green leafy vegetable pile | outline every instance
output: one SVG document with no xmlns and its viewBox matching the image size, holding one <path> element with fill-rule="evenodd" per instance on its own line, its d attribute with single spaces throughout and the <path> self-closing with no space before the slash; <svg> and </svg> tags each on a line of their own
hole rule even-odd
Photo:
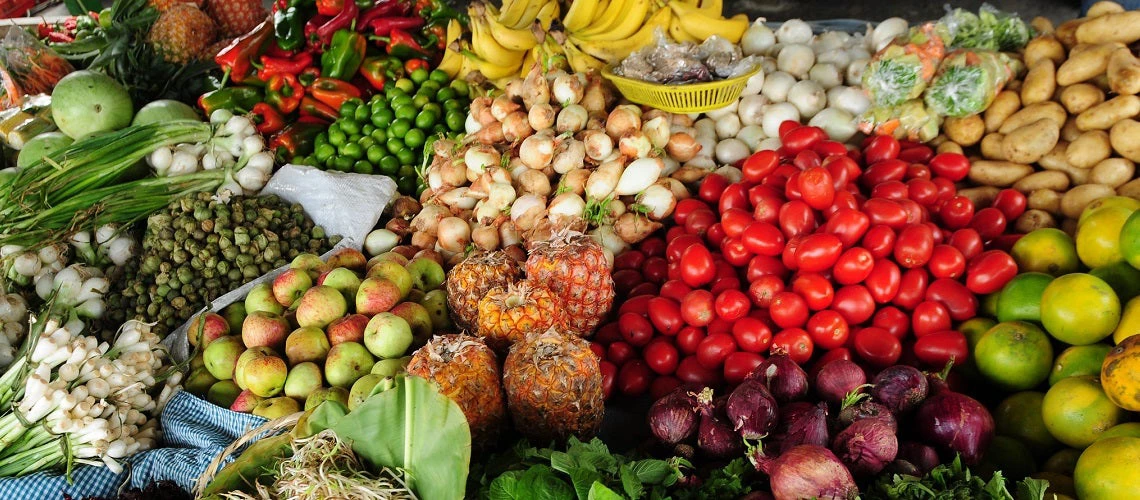
<svg viewBox="0 0 1140 500">
<path fill-rule="evenodd" d="M 949 31 L 949 48 L 965 48 L 1004 51 L 1016 50 L 1024 46 L 1032 36 L 1031 28 L 1016 15 L 1000 11 L 988 4 L 983 4 L 976 14 L 961 8 L 952 9 L 938 22 Z"/>
<path fill-rule="evenodd" d="M 1015 490 L 1012 494 L 1007 487 L 1007 482 L 1000 472 L 995 472 L 989 482 L 973 473 L 961 463 L 960 457 L 956 457 L 953 462 L 937 466 L 921 478 L 908 475 L 897 474 L 882 477 L 860 497 L 864 500 L 1029 500 L 1043 500 L 1048 486 L 1048 481 L 1034 479 L 1026 479 L 1015 484 Z"/>
</svg>

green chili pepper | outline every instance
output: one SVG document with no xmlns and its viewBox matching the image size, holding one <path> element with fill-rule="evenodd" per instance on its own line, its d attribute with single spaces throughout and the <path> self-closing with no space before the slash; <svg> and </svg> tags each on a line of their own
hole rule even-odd
<svg viewBox="0 0 1140 500">
<path fill-rule="evenodd" d="M 278 45 L 282 50 L 291 51 L 301 48 L 305 44 L 304 28 L 305 22 L 312 14 L 311 10 L 301 6 L 291 6 L 283 10 L 277 10 L 274 14 L 274 32 Z"/>
<path fill-rule="evenodd" d="M 321 56 L 322 76 L 335 79 L 348 80 L 354 76 L 360 67 L 367 49 L 367 41 L 364 36 L 350 29 L 340 29 L 333 35 L 331 45 Z"/>
<path fill-rule="evenodd" d="M 199 98 L 198 103 L 208 117 L 216 109 L 226 109 L 231 111 L 244 113 L 248 112 L 258 103 L 263 101 L 264 95 L 262 89 L 255 87 L 227 87 L 204 94 Z"/>
</svg>

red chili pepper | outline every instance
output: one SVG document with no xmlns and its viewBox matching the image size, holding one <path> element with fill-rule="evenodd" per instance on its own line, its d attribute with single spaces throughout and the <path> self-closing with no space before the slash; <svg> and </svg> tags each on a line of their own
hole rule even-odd
<svg viewBox="0 0 1140 500">
<path fill-rule="evenodd" d="M 360 69 L 360 73 L 369 84 L 376 90 L 382 90 L 386 81 L 386 70 L 385 59 L 382 55 L 377 57 L 370 57 L 365 59 Z"/>
<path fill-rule="evenodd" d="M 377 4 L 362 13 L 357 21 L 356 30 L 362 32 L 369 29 L 371 23 L 378 19 L 389 16 L 402 16 L 408 14 L 408 6 L 406 2 L 398 0 L 379 0 Z"/>
<path fill-rule="evenodd" d="M 308 87 L 312 85 L 315 80 L 321 76 L 320 68 L 313 66 L 306 68 L 297 75 L 298 80 L 303 86 Z"/>
<path fill-rule="evenodd" d="M 345 0 L 342 10 L 335 16 L 326 23 L 317 29 L 317 38 L 321 47 L 328 45 L 331 41 L 333 34 L 340 29 L 350 28 L 352 24 L 356 19 L 359 9 L 355 2 L 351 0 Z"/>
<path fill-rule="evenodd" d="M 282 130 L 285 126 L 285 120 L 281 113 L 267 103 L 262 102 L 255 105 L 251 112 L 251 118 L 254 122 L 257 130 L 260 134 L 266 135 L 273 134 Z"/>
<path fill-rule="evenodd" d="M 318 34 L 320 27 L 329 22 L 332 17 L 315 14 L 306 23 L 303 30 L 304 36 L 310 49 L 315 49 L 320 53 L 320 48 Z"/>
<path fill-rule="evenodd" d="M 309 94 L 318 101 L 334 109 L 338 110 L 344 102 L 352 98 L 361 98 L 361 93 L 360 89 L 346 81 L 323 77 L 316 79 L 308 89 Z"/>
<path fill-rule="evenodd" d="M 47 37 L 47 41 L 51 43 L 70 43 L 74 41 L 74 38 L 70 35 L 60 32 L 50 32 Z"/>
<path fill-rule="evenodd" d="M 293 112 L 300 104 L 301 99 L 305 94 L 305 89 L 297 80 L 295 75 L 285 73 L 273 74 L 267 82 L 266 91 L 266 102 L 270 103 L 279 111 L 286 114 Z"/>
<path fill-rule="evenodd" d="M 405 30 L 412 30 L 420 28 L 426 23 L 423 18 L 418 16 L 412 16 L 408 17 L 385 17 L 374 20 L 370 25 L 375 36 L 389 36 L 394 29 Z"/>
<path fill-rule="evenodd" d="M 404 63 L 404 67 L 405 71 L 410 74 L 417 69 L 422 68 L 430 70 L 430 66 L 426 60 L 416 58 L 418 59 L 410 59 Z"/>
<path fill-rule="evenodd" d="M 274 74 L 286 74 L 297 75 L 307 68 L 312 66 L 313 60 L 313 55 L 308 52 L 302 52 L 291 58 L 283 58 L 271 57 L 267 55 L 262 55 L 260 59 L 262 66 L 258 73 L 260 77 L 267 80 Z"/>
<path fill-rule="evenodd" d="M 331 122 L 336 120 L 339 116 L 338 111 L 308 95 L 302 98 L 300 109 L 301 117 L 313 117 Z"/>
<path fill-rule="evenodd" d="M 272 21 L 268 19 L 246 34 L 236 39 L 218 53 L 215 57 L 215 62 L 228 74 L 229 78 L 235 81 L 242 81 L 249 75 L 253 66 L 252 61 L 260 54 L 265 43 L 272 34 L 273 28 Z"/>
<path fill-rule="evenodd" d="M 316 5 L 318 14 L 329 16 L 334 16 L 343 10 L 345 0 L 317 0 Z"/>
<path fill-rule="evenodd" d="M 404 60 L 415 58 L 426 58 L 430 55 L 411 34 L 399 29 L 393 29 L 388 37 L 375 37 L 387 44 L 386 50 L 388 54 Z"/>
</svg>

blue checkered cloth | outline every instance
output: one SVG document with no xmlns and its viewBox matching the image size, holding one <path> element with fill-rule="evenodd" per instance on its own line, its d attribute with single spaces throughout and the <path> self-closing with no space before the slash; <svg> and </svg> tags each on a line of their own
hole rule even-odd
<svg viewBox="0 0 1140 500">
<path fill-rule="evenodd" d="M 195 483 L 215 456 L 240 436 L 265 422 L 263 418 L 231 411 L 214 405 L 184 391 L 179 391 L 162 411 L 160 422 L 162 433 L 161 447 L 132 456 L 124 465 L 124 473 L 116 474 L 104 467 L 78 466 L 72 472 L 72 485 L 60 474 L 40 473 L 20 478 L 0 478 L 0 498 L 27 500 L 40 499 L 61 500 L 65 494 L 77 499 L 89 496 L 115 497 L 122 486 L 141 488 L 150 483 L 162 480 L 172 481 L 185 490 L 192 491 Z"/>
</svg>

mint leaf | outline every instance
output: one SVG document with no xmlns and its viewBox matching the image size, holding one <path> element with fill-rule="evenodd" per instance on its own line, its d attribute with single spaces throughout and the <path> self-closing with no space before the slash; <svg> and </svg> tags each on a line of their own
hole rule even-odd
<svg viewBox="0 0 1140 500">
<path fill-rule="evenodd" d="M 623 490 L 629 498 L 635 500 L 640 498 L 644 493 L 644 488 L 641 482 L 631 468 L 627 465 L 622 465 L 619 470 L 619 474 Z"/>
<path fill-rule="evenodd" d="M 518 479 L 523 473 L 520 471 L 509 471 L 494 479 L 490 485 L 488 495 L 488 500 L 521 500 L 525 497 L 518 493 Z"/>
<path fill-rule="evenodd" d="M 594 482 L 590 489 L 586 500 L 624 500 L 622 496 L 607 487 L 600 482 Z"/>
<path fill-rule="evenodd" d="M 536 500 L 571 500 L 575 497 L 574 490 L 560 478 L 556 474 L 550 467 L 543 465 L 535 465 L 522 474 L 517 485 L 519 492 L 525 494 L 525 498 Z"/>
<path fill-rule="evenodd" d="M 576 460 L 567 453 L 559 452 L 553 452 L 550 457 L 550 463 L 552 468 L 566 474 L 570 474 L 573 470 L 578 468 L 578 464 Z"/>
<path fill-rule="evenodd" d="M 1045 496 L 1050 483 L 1046 480 L 1026 478 L 1024 481 L 1017 483 L 1017 490 L 1015 497 L 1019 500 L 1043 500 Z"/>
<path fill-rule="evenodd" d="M 570 474 L 572 484 L 579 500 L 585 500 L 589 495 L 590 490 L 593 484 L 602 481 L 602 476 L 596 470 L 581 469 L 574 469 Z"/>
<path fill-rule="evenodd" d="M 667 462 L 661 460 L 648 459 L 632 462 L 629 466 L 632 471 L 640 482 L 650 484 L 664 483 L 672 474 L 672 469 Z"/>
</svg>

